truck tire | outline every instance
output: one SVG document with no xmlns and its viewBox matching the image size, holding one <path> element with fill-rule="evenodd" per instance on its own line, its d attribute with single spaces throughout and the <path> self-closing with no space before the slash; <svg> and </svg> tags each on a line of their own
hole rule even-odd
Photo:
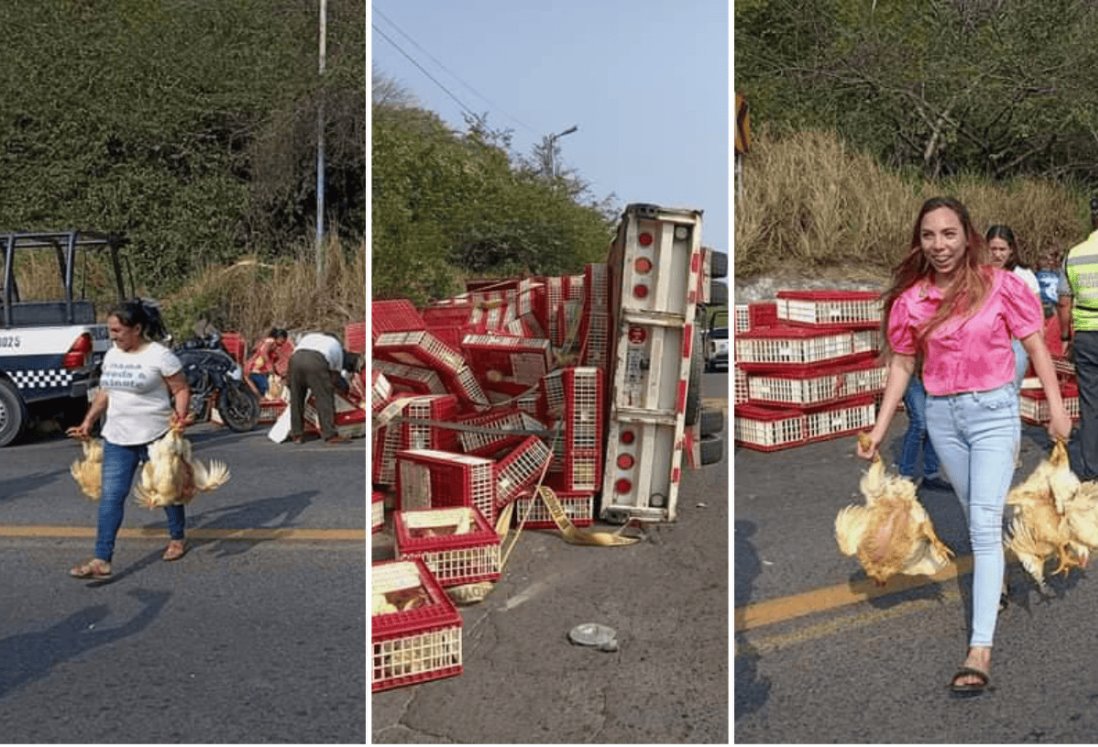
<svg viewBox="0 0 1098 747">
<path fill-rule="evenodd" d="M 728 255 L 722 252 L 711 250 L 710 265 L 710 277 L 716 279 L 727 277 Z"/>
<path fill-rule="evenodd" d="M 710 286 L 710 305 L 727 305 L 728 301 L 728 286 L 720 281 L 712 280 Z"/>
<path fill-rule="evenodd" d="M 702 408 L 700 417 L 700 421 L 698 430 L 703 437 L 720 433 L 724 428 L 724 415 L 723 411 L 718 409 Z"/>
<path fill-rule="evenodd" d="M 25 406 L 16 389 L 11 383 L 5 380 L 0 380 L 0 447 L 7 446 L 20 435 L 27 420 L 27 412 Z"/>
<path fill-rule="evenodd" d="M 702 348 L 702 339 L 700 331 L 695 330 L 690 369 L 688 379 L 688 386 L 685 407 L 685 425 L 692 426 L 697 423 L 700 413 L 702 375 L 705 364 Z"/>
<path fill-rule="evenodd" d="M 702 437 L 699 443 L 700 451 L 700 460 L 702 465 L 710 465 L 720 463 L 724 457 L 724 446 L 723 439 L 717 435 L 711 435 Z"/>
</svg>

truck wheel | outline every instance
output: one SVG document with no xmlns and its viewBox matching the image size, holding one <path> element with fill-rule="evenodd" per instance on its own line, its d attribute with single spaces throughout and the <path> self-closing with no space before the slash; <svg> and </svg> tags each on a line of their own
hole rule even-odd
<svg viewBox="0 0 1098 747">
<path fill-rule="evenodd" d="M 16 389 L 11 383 L 5 380 L 0 380 L 0 447 L 7 446 L 19 436 L 22 431 L 27 419 L 27 414 L 25 406 Z"/>
<path fill-rule="evenodd" d="M 702 374 L 705 363 L 702 348 L 702 338 L 700 332 L 695 331 L 692 353 L 692 357 L 688 380 L 688 384 L 685 408 L 685 424 L 691 426 L 696 424 L 699 417 L 701 397 Z"/>
<path fill-rule="evenodd" d="M 716 279 L 727 277 L 728 256 L 726 253 L 715 251 L 711 251 L 710 264 L 710 277 Z"/>
<path fill-rule="evenodd" d="M 724 430 L 724 414 L 722 410 L 717 409 L 703 408 L 700 415 L 699 432 L 703 437 L 719 433 Z"/>
<path fill-rule="evenodd" d="M 719 281 L 715 280 L 710 283 L 710 305 L 728 305 L 728 285 Z"/>
<path fill-rule="evenodd" d="M 723 439 L 717 435 L 711 435 L 702 437 L 699 443 L 700 449 L 700 460 L 702 465 L 710 465 L 720 463 L 724 457 L 724 448 Z"/>
</svg>

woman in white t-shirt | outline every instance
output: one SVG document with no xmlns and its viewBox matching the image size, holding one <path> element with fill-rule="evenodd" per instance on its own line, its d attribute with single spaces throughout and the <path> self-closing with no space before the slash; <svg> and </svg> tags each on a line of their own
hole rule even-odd
<svg viewBox="0 0 1098 747">
<path fill-rule="evenodd" d="M 989 227 L 985 236 L 992 266 L 1012 272 L 1025 282 L 1040 300 L 1041 288 L 1034 272 L 1021 263 L 1018 256 L 1017 243 L 1013 231 L 1006 225 L 997 224 Z M 1014 350 L 1016 363 L 1015 380 L 1016 387 L 1020 388 L 1029 364 L 1028 356 L 1020 341 L 1015 339 L 1012 344 Z"/>
<path fill-rule="evenodd" d="M 166 335 L 157 305 L 149 301 L 136 299 L 115 306 L 108 315 L 108 327 L 113 346 L 104 357 L 98 391 L 82 423 L 68 431 L 68 435 L 83 439 L 89 438 L 94 423 L 105 413 L 106 421 L 101 434 L 103 442 L 102 488 L 99 506 L 95 554 L 93 558 L 72 568 L 69 573 L 76 578 L 104 578 L 111 575 L 111 562 L 116 537 L 123 519 L 125 497 L 129 494 L 134 476 L 141 463 L 148 460 L 148 444 L 164 435 L 170 426 L 186 426 L 190 400 L 190 392 L 180 361 L 173 352 L 158 341 Z M 179 559 L 186 552 L 184 505 L 165 506 L 171 539 L 161 558 L 169 561 Z"/>
</svg>

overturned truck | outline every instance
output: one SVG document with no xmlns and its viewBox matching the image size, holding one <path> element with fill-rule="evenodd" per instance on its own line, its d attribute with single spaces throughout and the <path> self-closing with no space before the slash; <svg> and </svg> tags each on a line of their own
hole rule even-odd
<svg viewBox="0 0 1098 747">
<path fill-rule="evenodd" d="M 727 287 L 715 280 L 727 274 L 727 256 L 701 246 L 702 212 L 634 203 L 625 209 L 605 263 L 587 264 L 582 274 L 471 282 L 464 294 L 417 309 L 405 299 L 374 300 L 372 307 L 374 446 L 371 464 L 372 481 L 394 508 L 405 510 L 475 505 L 491 524 L 506 504 L 516 500 L 534 525 L 552 525 L 544 507 L 527 505 L 532 485 L 540 481 L 554 490 L 567 517 L 579 527 L 591 523 L 596 515 L 607 521 L 675 521 L 680 476 L 685 466 L 717 463 L 723 459 L 724 412 L 701 406 L 702 357 L 700 319 L 707 303 L 727 303 Z"/>
</svg>

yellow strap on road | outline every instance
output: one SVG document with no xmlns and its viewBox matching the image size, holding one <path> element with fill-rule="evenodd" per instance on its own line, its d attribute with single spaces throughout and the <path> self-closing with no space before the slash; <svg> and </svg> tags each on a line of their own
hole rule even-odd
<svg viewBox="0 0 1098 747">
<path fill-rule="evenodd" d="M 621 533 L 628 525 L 624 526 L 617 532 L 593 532 L 581 530 L 575 526 L 567 516 L 562 505 L 552 489 L 544 486 L 539 486 L 537 493 L 545 504 L 565 541 L 573 544 L 595 546 L 623 546 L 635 544 L 640 541 L 640 537 L 625 536 Z"/>
</svg>

